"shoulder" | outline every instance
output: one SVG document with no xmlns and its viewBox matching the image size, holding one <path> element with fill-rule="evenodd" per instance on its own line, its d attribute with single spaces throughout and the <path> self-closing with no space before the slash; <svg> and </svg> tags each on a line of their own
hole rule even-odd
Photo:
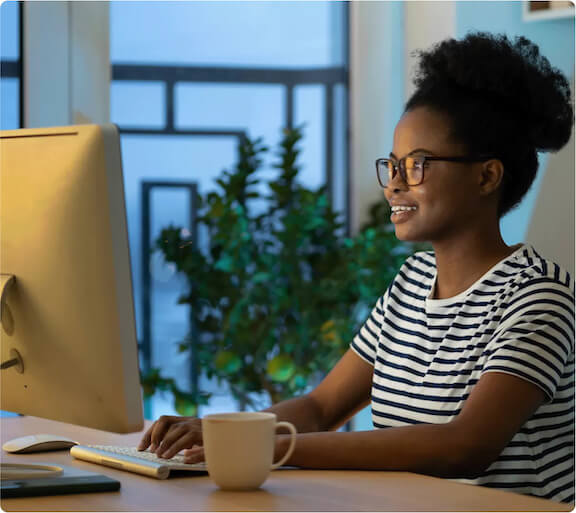
<svg viewBox="0 0 576 513">
<path fill-rule="evenodd" d="M 544 257 L 531 246 L 524 246 L 509 263 L 510 267 L 515 268 L 515 281 L 518 287 L 518 292 L 524 291 L 529 288 L 534 289 L 534 291 L 556 293 L 565 293 L 573 298 L 574 294 L 574 283 L 573 278 L 567 270 L 551 260 Z"/>
<path fill-rule="evenodd" d="M 522 320 L 533 319 L 533 324 L 554 323 L 560 323 L 571 334 L 569 338 L 573 338 L 574 326 L 574 284 L 570 273 L 554 262 L 543 257 L 530 246 L 525 246 L 511 262 L 514 270 L 509 280 L 510 285 L 501 318 L 501 325 L 506 326 Z"/>
</svg>

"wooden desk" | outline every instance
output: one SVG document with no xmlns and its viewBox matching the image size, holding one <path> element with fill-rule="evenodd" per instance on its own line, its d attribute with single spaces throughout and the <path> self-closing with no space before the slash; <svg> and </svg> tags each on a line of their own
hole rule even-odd
<svg viewBox="0 0 576 513">
<path fill-rule="evenodd" d="M 59 463 L 107 475 L 120 481 L 122 485 L 120 492 L 80 494 L 45 497 L 3 499 L 1 504 L 4 511 L 571 511 L 571 506 L 517 494 L 457 483 L 447 480 L 401 472 L 286 470 L 274 471 L 260 490 L 252 492 L 222 492 L 205 476 L 177 477 L 162 481 L 74 459 L 66 451 L 11 456 L 2 451 L 2 462 L 44 462 Z M 32 417 L 0 418 L 2 444 L 8 439 L 32 434 L 47 433 L 66 436 L 85 444 L 134 445 L 140 440 L 141 434 L 118 435 Z"/>
</svg>

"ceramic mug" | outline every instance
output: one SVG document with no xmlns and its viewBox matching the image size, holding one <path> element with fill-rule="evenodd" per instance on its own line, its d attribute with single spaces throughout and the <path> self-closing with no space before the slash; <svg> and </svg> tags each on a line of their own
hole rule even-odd
<svg viewBox="0 0 576 513">
<path fill-rule="evenodd" d="M 270 472 L 286 462 L 293 452 L 296 440 L 296 428 L 289 422 L 277 422 L 276 414 L 265 412 L 239 412 L 206 415 L 202 420 L 203 443 L 207 469 L 212 480 L 223 490 L 251 490 L 259 488 L 267 478 Z M 290 447 L 280 461 L 273 463 L 276 430 L 280 427 L 286 427 L 291 433 Z"/>
</svg>

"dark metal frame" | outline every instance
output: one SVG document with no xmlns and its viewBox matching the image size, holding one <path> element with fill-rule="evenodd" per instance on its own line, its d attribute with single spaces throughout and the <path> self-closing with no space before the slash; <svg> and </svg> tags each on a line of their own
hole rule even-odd
<svg viewBox="0 0 576 513">
<path fill-rule="evenodd" d="M 335 85 L 348 85 L 348 72 L 346 67 L 314 69 L 275 69 L 204 67 L 158 66 L 115 64 L 112 68 L 112 80 L 117 81 L 144 81 L 164 84 L 164 90 L 166 110 L 163 129 L 152 129 L 121 126 L 120 133 L 139 135 L 190 135 L 233 136 L 242 137 L 246 134 L 240 130 L 193 130 L 176 128 L 174 118 L 174 92 L 177 83 L 229 83 L 274 84 L 283 86 L 285 94 L 284 126 L 292 129 L 294 122 L 294 88 L 299 85 L 316 84 L 323 86 L 325 91 L 325 174 L 327 189 L 330 200 L 332 200 L 333 176 L 333 152 L 334 146 L 332 126 L 334 117 L 333 106 Z M 345 211 L 349 212 L 349 195 L 346 200 Z M 346 215 L 347 223 L 350 215 Z"/>
</svg>

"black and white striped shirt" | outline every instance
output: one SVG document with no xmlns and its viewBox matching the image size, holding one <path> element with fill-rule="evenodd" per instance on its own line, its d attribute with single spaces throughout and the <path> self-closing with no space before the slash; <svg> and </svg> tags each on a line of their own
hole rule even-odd
<svg viewBox="0 0 576 513">
<path fill-rule="evenodd" d="M 497 264 L 465 292 L 448 299 L 432 300 L 436 273 L 435 258 L 433 252 L 421 252 L 409 257 L 352 342 L 351 348 L 374 367 L 371 404 L 373 423 L 376 429 L 422 423 L 447 423 L 457 416 L 478 380 L 485 372 L 503 372 L 535 383 L 545 392 L 547 399 L 513 438 L 495 462 L 477 479 L 461 481 L 562 501 L 574 502 L 574 287 L 571 275 L 552 262 L 544 259 L 526 244 Z"/>
</svg>

